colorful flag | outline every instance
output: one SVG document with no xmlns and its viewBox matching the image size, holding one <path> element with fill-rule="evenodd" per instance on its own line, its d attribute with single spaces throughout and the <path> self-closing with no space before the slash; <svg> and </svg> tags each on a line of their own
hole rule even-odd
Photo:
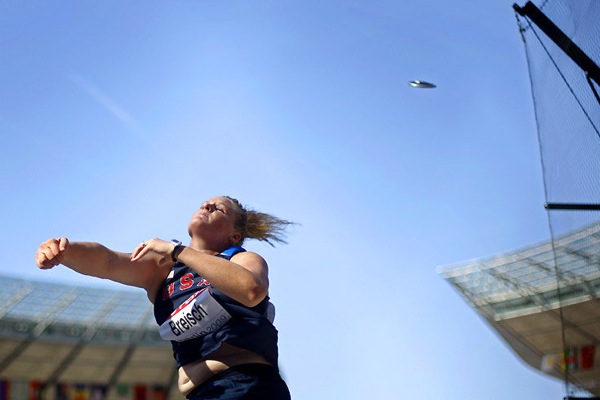
<svg viewBox="0 0 600 400">
<path fill-rule="evenodd" d="M 91 389 L 91 400 L 105 400 L 106 398 L 107 387 L 102 385 L 93 385 Z"/>
<path fill-rule="evenodd" d="M 89 392 L 87 388 L 84 384 L 75 384 L 73 388 L 71 399 L 74 400 L 88 400 L 89 398 Z"/>
<path fill-rule="evenodd" d="M 134 388 L 134 400 L 147 400 L 147 389 L 145 385 L 136 385 Z"/>
<path fill-rule="evenodd" d="M 561 355 L 558 353 L 554 353 L 556 354 L 548 354 L 543 356 L 542 359 L 541 366 L 541 370 L 547 372 L 551 372 L 559 368 L 560 368 L 562 359 Z"/>
<path fill-rule="evenodd" d="M 30 381 L 29 384 L 28 396 L 28 400 L 41 400 L 42 396 L 41 397 L 41 392 L 43 387 L 43 383 L 39 381 Z"/>
<path fill-rule="evenodd" d="M 583 370 L 588 370 L 593 368 L 594 366 L 594 358 L 596 349 L 594 345 L 589 345 L 587 346 L 583 346 L 581 349 L 580 362 L 582 371 Z"/>
<path fill-rule="evenodd" d="M 152 388 L 151 395 L 149 399 L 150 400 L 165 400 L 167 397 L 167 392 L 165 388 L 161 386 L 155 386 Z"/>
<path fill-rule="evenodd" d="M 578 369 L 578 348 L 569 348 L 564 351 L 563 358 L 561 362 L 561 368 L 563 372 L 570 371 L 574 371 Z"/>
<path fill-rule="evenodd" d="M 70 400 L 70 388 L 68 384 L 62 383 L 58 383 L 55 387 L 55 400 Z"/>
<path fill-rule="evenodd" d="M 9 400 L 10 398 L 10 381 L 6 380 L 0 380 L 0 400 Z"/>
<path fill-rule="evenodd" d="M 129 385 L 123 384 L 118 384 L 116 388 L 117 395 L 117 399 L 120 400 L 130 400 L 131 398 L 130 389 Z"/>
</svg>

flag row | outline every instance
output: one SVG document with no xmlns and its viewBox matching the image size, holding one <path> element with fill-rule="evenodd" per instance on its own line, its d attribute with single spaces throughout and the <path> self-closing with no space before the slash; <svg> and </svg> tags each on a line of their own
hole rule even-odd
<svg viewBox="0 0 600 400">
<path fill-rule="evenodd" d="M 74 384 L 59 383 L 52 385 L 46 385 L 42 382 L 36 381 L 18 381 L 0 380 L 0 400 L 106 400 L 110 399 L 121 400 L 165 400 L 167 397 L 167 389 L 161 386 L 150 386 L 141 384 L 137 385 L 118 384 L 113 388 L 112 393 L 108 393 L 108 388 L 104 385 Z"/>
<path fill-rule="evenodd" d="M 596 356 L 596 346 L 592 345 L 567 348 L 564 352 L 560 353 L 549 354 L 542 356 L 541 370 L 546 372 L 557 371 L 568 372 L 589 370 L 594 369 Z"/>
</svg>

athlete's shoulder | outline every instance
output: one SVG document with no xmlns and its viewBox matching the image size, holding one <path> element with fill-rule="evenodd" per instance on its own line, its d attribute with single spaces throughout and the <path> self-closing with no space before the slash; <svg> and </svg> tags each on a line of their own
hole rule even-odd
<svg viewBox="0 0 600 400">
<path fill-rule="evenodd" d="M 257 253 L 250 251 L 240 252 L 235 254 L 230 260 L 236 263 L 243 265 L 253 265 L 266 267 L 267 263 L 263 257 Z"/>
<path fill-rule="evenodd" d="M 243 247 L 239 246 L 233 246 L 229 248 L 220 253 L 220 255 L 226 258 L 231 258 L 235 255 L 239 253 L 246 252 L 246 251 Z"/>
</svg>

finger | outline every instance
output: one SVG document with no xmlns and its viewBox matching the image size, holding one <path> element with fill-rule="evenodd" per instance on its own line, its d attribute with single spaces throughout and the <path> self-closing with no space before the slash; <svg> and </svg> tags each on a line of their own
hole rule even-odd
<svg viewBox="0 0 600 400">
<path fill-rule="evenodd" d="M 48 245 L 44 247 L 49 250 L 54 256 L 57 256 L 61 252 L 59 247 L 59 243 L 57 239 L 51 239 L 48 244 Z"/>
<path fill-rule="evenodd" d="M 149 252 L 149 249 L 146 243 L 142 242 L 136 247 L 131 255 L 131 261 L 136 261 L 142 258 L 145 254 Z"/>
<path fill-rule="evenodd" d="M 42 252 L 41 252 L 36 255 L 36 262 L 39 268 L 42 269 L 50 269 L 56 266 L 56 265 L 60 264 L 62 257 L 61 259 L 55 258 L 48 258 L 47 255 Z"/>
<path fill-rule="evenodd" d="M 45 257 L 42 252 L 38 250 L 35 255 L 35 257 L 36 263 L 39 268 L 43 268 L 45 260 Z"/>
<path fill-rule="evenodd" d="M 68 239 L 66 237 L 62 237 L 58 239 L 59 251 L 61 252 L 65 251 L 69 243 Z"/>
<path fill-rule="evenodd" d="M 52 255 L 56 257 L 57 256 L 60 254 L 60 251 L 57 245 L 56 245 L 49 247 L 49 251 L 53 254 Z"/>
<path fill-rule="evenodd" d="M 142 249 L 136 255 L 132 254 L 131 261 L 134 262 L 139 260 L 143 258 L 148 252 L 148 250 Z"/>
<path fill-rule="evenodd" d="M 51 248 L 47 247 L 42 249 L 41 250 L 42 261 L 44 265 L 53 264 L 54 264 L 54 261 L 57 256 L 57 255 Z"/>
</svg>

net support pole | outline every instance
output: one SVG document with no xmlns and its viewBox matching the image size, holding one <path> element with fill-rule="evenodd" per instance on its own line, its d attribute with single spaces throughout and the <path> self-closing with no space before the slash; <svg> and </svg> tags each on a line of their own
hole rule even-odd
<svg viewBox="0 0 600 400">
<path fill-rule="evenodd" d="M 570 397 L 564 397 L 564 400 L 600 400 L 600 397 L 574 397 L 568 396 Z"/>
<path fill-rule="evenodd" d="M 571 210 L 592 211 L 596 211 L 600 210 L 600 204 L 588 204 L 566 203 L 546 203 L 545 208 L 549 210 Z"/>
<path fill-rule="evenodd" d="M 589 78 L 595 81 L 597 85 L 600 85 L 600 67 L 589 57 L 565 34 L 538 8 L 529 0 L 523 7 L 513 4 L 513 9 L 520 15 L 528 18 L 533 22 L 586 73 Z"/>
</svg>

